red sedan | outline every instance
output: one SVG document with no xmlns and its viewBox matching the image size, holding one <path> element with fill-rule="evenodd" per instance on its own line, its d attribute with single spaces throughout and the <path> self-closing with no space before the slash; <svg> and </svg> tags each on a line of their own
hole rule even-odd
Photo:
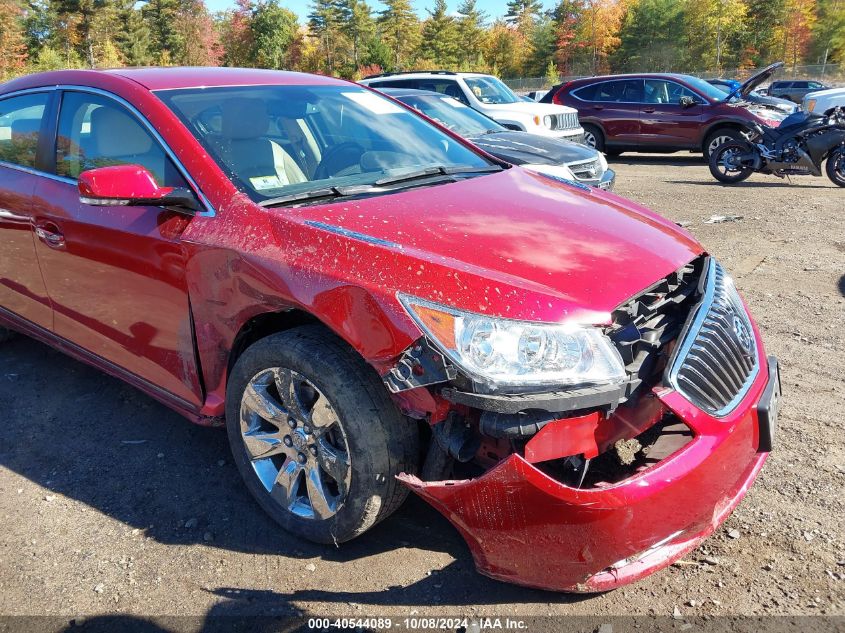
<svg viewBox="0 0 845 633">
<path fill-rule="evenodd" d="M 111 71 L 63 71 L 25 77 L 0 86 L 0 323 L 0 340 L 18 329 L 132 384 L 199 424 L 226 426 L 235 460 L 252 495 L 287 531 L 325 544 L 353 539 L 395 511 L 411 488 L 443 512 L 466 538 L 481 572 L 507 581 L 558 590 L 597 591 L 619 586 L 672 563 L 713 531 L 745 495 L 771 448 L 779 394 L 777 363 L 766 357 L 760 335 L 727 273 L 689 234 L 665 219 L 620 197 L 502 163 L 391 99 L 342 80 L 292 73 L 222 69 L 142 69 Z"/>
</svg>

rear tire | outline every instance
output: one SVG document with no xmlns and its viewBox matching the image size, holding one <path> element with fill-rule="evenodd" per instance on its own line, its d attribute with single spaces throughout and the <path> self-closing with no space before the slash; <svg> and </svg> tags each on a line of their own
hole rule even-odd
<svg viewBox="0 0 845 633">
<path fill-rule="evenodd" d="M 584 144 L 598 151 L 605 151 L 605 139 L 603 133 L 599 127 L 591 124 L 583 124 L 582 126 L 584 130 Z"/>
<path fill-rule="evenodd" d="M 706 139 L 703 148 L 704 158 L 709 161 L 712 153 L 717 147 L 731 141 L 745 141 L 747 140 L 741 131 L 731 128 L 719 128 L 709 134 Z"/>
<path fill-rule="evenodd" d="M 729 141 L 717 147 L 711 154 L 709 160 L 709 165 L 710 171 L 714 178 L 722 183 L 733 184 L 746 180 L 754 171 L 752 167 L 742 166 L 735 166 L 728 162 L 731 156 L 740 153 L 746 152 L 749 148 L 747 143 L 739 141 Z"/>
<path fill-rule="evenodd" d="M 319 543 L 339 543 L 354 538 L 396 511 L 409 492 L 395 477 L 401 472 L 416 473 L 419 459 L 418 427 L 399 413 L 375 371 L 333 334 L 318 326 L 304 326 L 266 337 L 251 345 L 236 361 L 227 385 L 226 425 L 233 458 L 248 488 L 264 510 L 289 533 Z"/>
<path fill-rule="evenodd" d="M 841 147 L 830 153 L 827 159 L 825 171 L 828 177 L 832 182 L 840 187 L 845 187 L 845 148 Z"/>
</svg>

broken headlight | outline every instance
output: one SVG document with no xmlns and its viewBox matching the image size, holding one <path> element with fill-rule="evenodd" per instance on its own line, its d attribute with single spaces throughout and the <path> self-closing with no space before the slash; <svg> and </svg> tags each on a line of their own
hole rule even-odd
<svg viewBox="0 0 845 633">
<path fill-rule="evenodd" d="M 420 299 L 400 294 L 399 299 L 408 313 L 427 336 L 453 363 L 471 378 L 494 387 L 507 387 L 598 385 L 621 383 L 626 376 L 621 357 L 611 342 L 598 328 L 574 324 L 529 322 L 493 317 L 457 310 Z"/>
</svg>

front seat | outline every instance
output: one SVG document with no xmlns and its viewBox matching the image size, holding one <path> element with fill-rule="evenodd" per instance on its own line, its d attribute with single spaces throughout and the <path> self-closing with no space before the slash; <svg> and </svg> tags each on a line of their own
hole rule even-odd
<svg viewBox="0 0 845 633">
<path fill-rule="evenodd" d="M 222 160 L 241 181 L 252 186 L 257 191 L 271 189 L 290 184 L 302 183 L 308 180 L 300 167 L 283 147 L 265 136 L 269 128 L 270 118 L 263 100 L 252 98 L 233 98 L 221 103 L 222 116 L 219 148 Z"/>
<path fill-rule="evenodd" d="M 455 99 L 459 101 L 465 101 L 465 96 L 458 85 L 454 84 L 450 84 L 445 87 L 444 94 Z"/>
<path fill-rule="evenodd" d="M 90 155 L 85 157 L 83 169 L 113 165 L 132 164 L 143 166 L 151 173 L 160 185 L 171 185 L 167 181 L 165 153 L 154 142 L 153 138 L 132 117 L 118 109 L 102 105 L 91 112 L 90 125 Z"/>
</svg>

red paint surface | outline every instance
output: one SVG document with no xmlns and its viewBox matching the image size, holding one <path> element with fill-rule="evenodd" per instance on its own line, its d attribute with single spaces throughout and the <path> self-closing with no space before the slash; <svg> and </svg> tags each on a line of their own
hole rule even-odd
<svg viewBox="0 0 845 633">
<path fill-rule="evenodd" d="M 605 325 L 613 308 L 702 253 L 702 248 L 687 232 L 648 210 L 612 194 L 581 190 L 517 168 L 475 179 L 369 199 L 293 209 L 262 209 L 240 194 L 184 126 L 149 89 L 210 85 L 339 82 L 307 75 L 219 69 L 63 71 L 25 77 L 2 85 L 0 95 L 21 89 L 62 84 L 93 86 L 128 100 L 156 128 L 216 210 L 216 217 L 190 217 L 153 207 L 96 207 L 80 203 L 76 183 L 27 174 L 0 165 L 0 206 L 11 212 L 0 219 L 0 254 L 7 259 L 0 282 L 0 319 L 134 384 L 196 422 L 223 414 L 227 371 L 236 337 L 254 316 L 297 309 L 316 318 L 343 339 L 382 374 L 420 333 L 395 298 L 401 292 L 471 311 L 534 321 L 572 320 Z M 715 422 L 672 392 L 659 397 L 699 434 L 682 452 L 623 485 L 600 491 L 576 491 L 553 481 L 514 455 L 476 481 L 420 488 L 464 533 L 484 573 L 529 585 L 584 590 L 607 588 L 665 565 L 713 528 L 743 493 L 763 459 L 754 452 L 754 405 L 763 376 L 732 419 Z M 612 581 L 601 570 L 666 538 L 678 529 L 682 532 L 642 562 L 616 569 Z M 410 393 L 400 401 L 410 410 L 432 407 L 442 415 L 442 401 Z M 390 242 L 386 245 L 334 233 L 308 222 L 326 223 Z M 37 226 L 62 240 L 34 239 Z"/>
<path fill-rule="evenodd" d="M 578 490 L 558 483 L 515 454 L 477 479 L 454 482 L 423 483 L 413 477 L 404 479 L 408 485 L 445 515 L 465 537 L 480 572 L 498 579 L 545 589 L 584 592 L 604 591 L 630 583 L 674 562 L 712 533 L 727 517 L 749 489 L 768 454 L 757 452 L 758 432 L 755 404 L 769 376 L 763 369 L 743 403 L 728 418 L 714 419 L 700 412 L 676 392 L 667 392 L 659 398 L 694 430 L 696 437 L 679 451 L 645 471 L 609 488 Z"/>
<path fill-rule="evenodd" d="M 160 199 L 172 192 L 173 187 L 160 187 L 155 181 L 152 175 L 145 168 L 134 165 L 117 165 L 85 171 L 79 174 L 78 181 L 78 189 L 81 196 L 93 198 L 120 199 L 131 199 L 135 198 L 150 199 Z"/>
</svg>

